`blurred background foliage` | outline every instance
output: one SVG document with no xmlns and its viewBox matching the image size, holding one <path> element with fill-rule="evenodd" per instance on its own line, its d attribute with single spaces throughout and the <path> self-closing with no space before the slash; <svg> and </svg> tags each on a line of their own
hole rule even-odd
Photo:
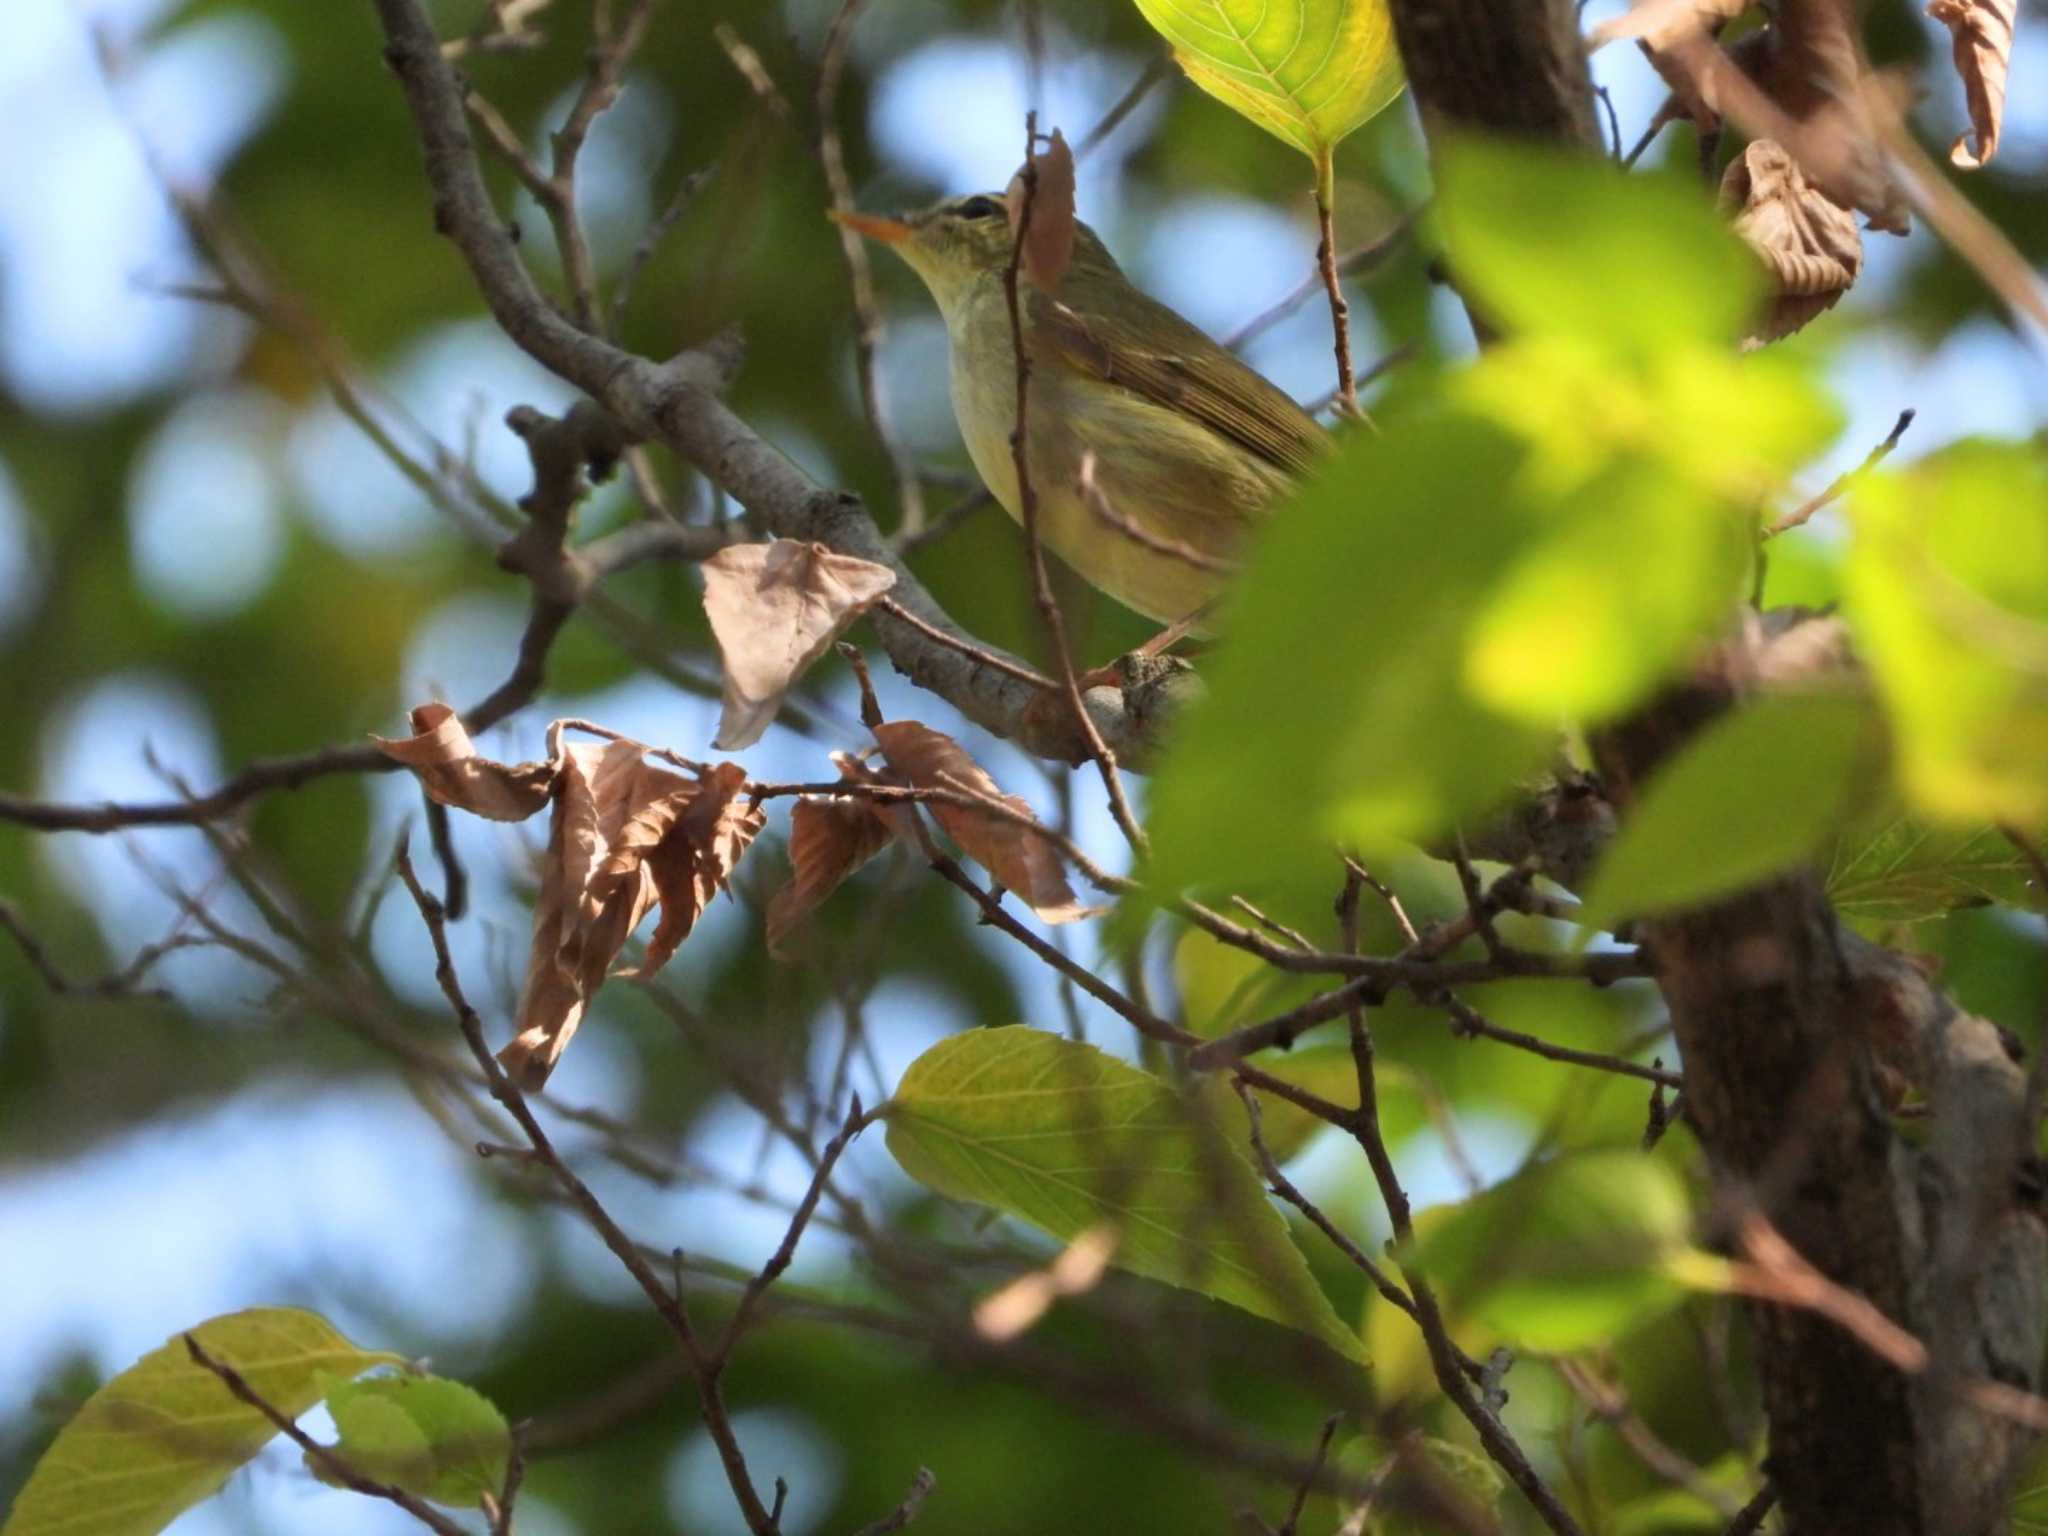
<svg viewBox="0 0 2048 1536">
<path fill-rule="evenodd" d="M 0 171 L 0 663 L 15 728 L 0 734 L 0 787 L 62 801 L 155 799 L 210 785 L 249 760 L 395 733 L 410 702 L 480 697 L 509 670 L 527 594 L 491 561 L 489 538 L 404 481 L 333 406 L 317 358 L 324 347 L 371 380 L 375 412 L 415 454 L 504 501 L 521 492 L 523 456 L 499 422 L 507 407 L 568 397 L 493 332 L 452 249 L 433 234 L 417 148 L 365 4 L 254 0 L 15 0 L 0 111 L 13 152 Z M 398 1062 L 449 1042 L 415 915 L 380 898 L 394 834 L 421 812 L 411 781 L 341 774 L 259 800 L 227 843 L 186 828 L 99 838 L 0 827 L 0 891 L 66 978 L 104 976 L 181 926 L 179 892 L 202 892 L 223 922 L 305 962 L 354 953 L 381 979 L 375 998 L 320 998 L 218 944 L 177 950 L 150 973 L 166 996 L 57 994 L 12 942 L 0 942 L 0 1251 L 9 1254 L 8 1377 L 0 1386 L 0 1502 L 90 1385 L 198 1317 L 263 1300 L 319 1307 L 363 1341 L 423 1355 L 561 1435 L 529 1479 L 531 1530 L 724 1532 L 737 1520 L 653 1320 L 585 1230 L 436 1129 L 437 1091 Z M 773 966 L 756 938 L 775 854 L 758 854 L 677 965 L 666 997 L 609 989 L 552 1087 L 558 1102 L 601 1107 L 679 1176 L 640 1178 L 602 1156 L 603 1130 L 576 1148 L 629 1228 L 709 1263 L 758 1264 L 805 1172 L 730 1086 L 801 1095 L 860 1018 L 884 1089 L 924 1044 L 974 1023 L 1065 1024 L 1067 1000 L 949 892 L 896 855 L 825 913 L 811 965 Z M 858 409 L 844 271 L 810 144 L 812 72 L 833 0 L 665 5 L 584 162 L 583 209 L 608 278 L 687 177 L 702 179 L 625 306 L 622 340 L 658 357 L 736 324 L 749 349 L 731 403 L 820 478 L 893 515 L 891 471 Z M 1089 1391 L 1049 1392 L 880 1332 L 804 1321 L 768 1328 L 744 1348 L 727 1389 L 763 1476 L 790 1479 L 792 1534 L 851 1527 L 891 1506 L 920 1463 L 941 1477 L 921 1530 L 1090 1530 L 1142 1503 L 1144 1529 L 1215 1529 L 1273 1492 Z M 1145 69 L 1158 45 L 1132 5 L 1053 0 L 1029 6 L 1041 46 L 1008 0 L 891 0 L 860 19 L 836 116 L 862 205 L 889 209 L 1004 181 L 1020 154 L 1027 105 L 1077 139 Z M 1079 207 L 1142 283 L 1220 334 L 1267 310 L 1310 274 L 1315 237 L 1302 158 L 1169 79 L 1082 166 Z M 1850 423 L 1810 483 L 1859 459 L 1904 405 L 1921 410 L 1902 459 L 1970 431 L 2029 437 L 2048 419 L 2048 384 L 1993 297 L 1927 234 L 1871 238 L 1866 273 L 1842 306 L 1791 343 L 1825 372 Z M 1640 1086 L 1449 1038 L 1438 1015 L 1389 1007 L 1381 1054 L 1457 1118 L 1459 1146 L 1420 1100 L 1401 1116 L 1404 1167 L 1424 1203 L 1461 1193 L 1461 1157 L 1492 1179 L 1543 1147 L 1623 1142 L 1641 1131 Z M 579 714 L 691 754 L 712 734 L 716 670 L 689 571 L 646 566 L 613 584 L 626 627 L 579 614 L 553 652 L 544 697 L 482 743 L 498 757 L 537 756 L 546 719 Z M 1036 1340 L 1084 1361 L 1117 1359 L 1108 1337 L 1142 1308 L 1142 1345 L 1278 1444 L 1307 1449 L 1324 1408 L 1262 1368 L 1273 1331 L 1189 1297 L 1112 1280 L 1098 1309 L 1061 1309 Z M 882 265 L 883 377 L 936 513 L 971 486 L 944 395 L 943 333 L 908 272 Z M 1696 1385 L 1728 1329 L 1720 1309 L 1691 1303 L 1613 1354 L 1640 1414 L 1703 1464 L 1755 1448 Z M 1961 185 L 2038 267 L 2048 256 L 2048 11 L 2024 11 L 2002 158 Z M 2043 1008 L 2040 923 L 1987 908 L 1919 930 L 1961 1003 L 2032 1039 Z M 1013 526 L 986 508 L 912 557 L 943 605 L 993 643 L 1038 649 Z M 457 828 L 474 904 L 455 936 L 471 991 L 501 1020 L 522 960 L 529 838 L 474 824 Z M 1470 335 L 1413 238 L 1351 279 L 1356 355 L 1464 356 Z M 1541 1457 L 1623 1513 L 1660 1487 L 1548 1372 L 1518 1369 L 1512 1420 Z M 316 346 L 175 290 L 209 280 L 163 194 L 163 182 L 204 189 L 320 339 Z M 1404 102 L 1339 150 L 1339 247 L 1385 238 L 1429 193 L 1420 135 Z M 472 80 L 532 143 L 564 112 L 589 46 L 585 6 L 556 0 L 537 49 L 471 57 Z M 280 1456 L 260 1463 L 178 1530 L 397 1529 L 399 1517 L 323 1489 Z M 1645 992 L 1505 988 L 1470 1000 L 1500 1022 L 1588 1049 L 1630 1048 L 1657 1022 Z M 747 761 L 763 777 L 814 778 L 855 729 L 844 677 L 826 670 L 807 686 L 815 732 L 778 728 Z M 1327 319 L 1316 300 L 1257 338 L 1248 356 L 1303 399 L 1329 389 Z M 1835 595 L 1840 530 L 1824 517 L 1774 555 L 1770 597 L 1819 604 Z M 1363 1234 L 1382 1230 L 1362 1169 L 1310 1146 L 1301 1182 Z M 852 1162 L 887 1217 L 912 1232 L 943 1229 L 935 1204 L 894 1173 L 873 1137 Z M 1923 63 L 1947 45 L 1904 0 L 1876 0 L 1868 31 L 1878 62 Z M 841 1237 L 816 1231 L 798 1263 L 805 1294 L 872 1301 Z M 1615 48 L 1596 61 L 1628 143 L 1661 99 L 1641 61 Z M 1084 652 L 1106 660 L 1146 633 L 1134 618 L 1067 584 Z M 1153 967 L 1194 1018 L 1230 1008 L 1232 977 L 1189 956 Z M 1004 786 L 1059 814 L 1069 789 L 1000 743 L 969 737 Z M 747 88 L 712 33 L 735 27 L 796 108 L 788 123 Z M 493 184 L 543 278 L 555 275 L 545 219 L 498 169 Z M 1959 90 L 1933 70 L 1917 127 L 1943 147 L 1961 123 Z M 1440 868 L 1401 872 L 1417 919 L 1457 909 Z M 1358 1314 L 1356 1275 L 1310 1248 L 1341 1309 Z M 678 465 L 657 466 L 677 505 L 706 506 L 712 493 Z M 593 531 L 631 515 L 618 484 L 584 510 Z M 1693 1529 L 1666 1501 L 1614 1530 Z M 936 704 L 893 686 L 891 708 L 952 727 Z M 481 5 L 436 6 L 444 33 L 466 31 Z M 1671 129 L 1651 154 L 1686 165 L 1692 137 Z M 1080 1009 L 1097 1042 L 1128 1051 L 1118 1027 Z M 1171 1363 L 1169 1342 L 1200 1333 L 1200 1359 Z M 1274 914 L 1327 932 L 1327 911 Z"/>
</svg>

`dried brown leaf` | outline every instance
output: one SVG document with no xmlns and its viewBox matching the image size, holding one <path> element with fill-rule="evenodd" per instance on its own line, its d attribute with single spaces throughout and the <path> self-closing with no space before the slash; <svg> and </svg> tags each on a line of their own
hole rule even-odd
<svg viewBox="0 0 2048 1536">
<path fill-rule="evenodd" d="M 420 705 L 409 713 L 415 735 L 404 739 L 371 738 L 380 750 L 415 773 L 428 796 L 439 803 L 493 820 L 524 821 L 547 803 L 556 772 L 555 763 L 502 764 L 479 756 L 459 716 L 451 706 L 437 702 Z"/>
<path fill-rule="evenodd" d="M 1966 134 L 1958 137 L 1950 150 L 1951 161 L 1961 169 L 1977 169 L 1990 162 L 1996 152 L 2001 131 L 2006 82 L 2017 17 L 2017 0 L 1930 0 L 1926 14 L 1951 29 L 1953 61 L 1965 88 L 1968 111 L 1977 142 L 1973 149 Z"/>
<path fill-rule="evenodd" d="M 1093 915 L 1097 909 L 1083 906 L 1074 896 L 1052 844 L 1010 817 L 984 810 L 929 801 L 928 808 L 953 840 L 1047 923 L 1062 923 Z M 1026 820 L 1037 821 L 1025 800 L 1005 794 L 956 740 L 915 721 L 892 721 L 875 725 L 872 730 L 892 771 L 915 787 L 961 791 L 990 798 Z"/>
<path fill-rule="evenodd" d="M 1772 275 L 1772 293 L 1768 310 L 1749 342 L 1756 345 L 1791 334 L 1837 302 L 1857 278 L 1864 252 L 1853 214 L 1808 182 L 1791 153 L 1775 141 L 1762 139 L 1751 142 L 1725 172 L 1720 193 L 1721 208 L 1733 215 L 1733 230 L 1759 255 Z"/>
<path fill-rule="evenodd" d="M 722 750 L 737 750 L 757 740 L 772 719 L 784 694 L 855 620 L 895 583 L 895 574 L 888 567 L 831 551 L 820 544 L 778 539 L 768 544 L 731 545 L 704 562 L 705 582 L 704 605 L 724 663 L 725 687 L 720 726 L 714 744 Z"/>
<path fill-rule="evenodd" d="M 766 943 L 771 956 L 785 959 L 784 941 L 795 928 L 897 835 L 884 815 L 871 800 L 806 795 L 792 807 L 789 852 L 794 873 L 769 901 L 766 920 Z M 872 781 L 873 775 L 850 754 L 833 754 L 842 777 L 855 782 Z"/>
<path fill-rule="evenodd" d="M 766 823 L 765 811 L 738 798 L 746 784 L 746 772 L 737 764 L 725 763 L 714 766 L 698 791 L 646 856 L 646 868 L 651 872 L 663 915 L 647 946 L 642 965 L 629 975 L 649 977 L 667 963 L 715 895 L 726 888 L 736 864 Z"/>
<path fill-rule="evenodd" d="M 637 865 L 595 889 L 598 876 L 633 806 L 633 791 L 645 767 L 639 742 L 615 741 L 561 747 L 549 841 L 543 860 L 535 909 L 529 960 L 518 1011 L 516 1037 L 498 1054 L 502 1066 L 529 1092 L 543 1086 L 610 967 L 655 898 L 651 876 Z"/>
<path fill-rule="evenodd" d="M 535 909 L 532 942 L 514 1037 L 498 1059 L 527 1091 L 542 1087 L 633 932 L 657 901 L 664 914 L 638 974 L 650 974 L 670 957 L 761 824 L 761 812 L 735 803 L 746 776 L 735 764 L 719 764 L 703 781 L 647 764 L 644 744 L 624 739 L 596 745 L 577 744 L 558 749 L 554 810 Z"/>
<path fill-rule="evenodd" d="M 1031 199 L 1031 216 L 1021 252 L 1021 267 L 1033 285 L 1046 294 L 1056 293 L 1071 261 L 1075 232 L 1075 169 L 1072 153 L 1061 132 L 1055 129 L 1045 150 L 1030 153 L 1037 181 Z M 1013 179 L 1005 195 L 1013 238 L 1023 218 L 1024 174 L 1020 171 Z"/>
</svg>

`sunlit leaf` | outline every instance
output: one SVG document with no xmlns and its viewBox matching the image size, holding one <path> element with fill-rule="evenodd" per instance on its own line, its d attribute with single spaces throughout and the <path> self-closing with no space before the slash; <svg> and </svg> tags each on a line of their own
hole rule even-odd
<svg viewBox="0 0 2048 1536">
<path fill-rule="evenodd" d="M 335 1449 L 355 1472 L 440 1503 L 467 1508 L 479 1507 L 481 1497 L 502 1492 L 511 1448 L 510 1430 L 503 1416 L 487 1398 L 464 1384 L 429 1375 L 404 1375 L 330 1384 L 324 1397 L 341 1437 Z M 307 1456 L 310 1469 L 326 1480 L 317 1462 Z"/>
<path fill-rule="evenodd" d="M 16 1498 L 0 1536 L 147 1536 L 214 1491 L 278 1433 L 268 1417 L 236 1398 L 218 1376 L 193 1360 L 182 1333 L 110 1380 L 91 1396 L 59 1433 Z M 317 1314 L 291 1308 L 256 1308 L 217 1317 L 188 1330 L 209 1355 L 239 1372 L 259 1396 L 283 1413 L 296 1418 L 319 1401 L 324 1378 L 350 1377 L 378 1364 L 403 1364 L 401 1356 L 357 1348 Z"/>
<path fill-rule="evenodd" d="M 1559 1353 L 1606 1342 L 1675 1303 L 1686 1291 L 1672 1263 L 1688 1252 L 1689 1209 L 1683 1185 L 1669 1168 L 1642 1153 L 1588 1152 L 1544 1164 L 1472 1198 L 1418 1237 L 1407 1262 L 1427 1277 L 1452 1315 L 1478 1319 L 1506 1343 L 1531 1350 Z"/>
<path fill-rule="evenodd" d="M 1467 414 L 1422 414 L 1381 435 L 1357 435 L 1265 531 L 1225 619 L 1230 638 L 1205 673 L 1208 695 L 1190 708 L 1152 789 L 1155 873 L 1168 889 L 1199 884 L 1249 892 L 1277 877 L 1331 889 L 1331 846 L 1347 844 L 1371 852 L 1403 839 L 1424 840 L 1490 803 L 1546 756 L 1550 730 L 1508 716 L 1470 696 L 1465 681 L 1468 618 L 1525 546 L 1532 528 L 1515 480 L 1526 453 L 1510 433 Z"/>
<path fill-rule="evenodd" d="M 1322 165 L 1336 145 L 1398 96 L 1403 78 L 1386 0 L 1136 0 L 1140 12 L 1173 46 L 1176 58 L 1197 86 Z"/>
<path fill-rule="evenodd" d="M 1563 501 L 1555 525 L 1529 549 L 1474 619 L 1464 675 L 1475 696 L 1537 725 L 1566 717 L 1590 721 L 1614 714 L 1646 695 L 1734 604 L 1749 556 L 1739 528 L 1711 498 L 1654 461 L 1634 457 L 1618 460 Z"/>
<path fill-rule="evenodd" d="M 1597 337 L 1645 351 L 1676 341 L 1728 342 L 1737 338 L 1762 289 L 1756 263 L 1728 231 L 1696 183 L 1674 176 L 1626 173 L 1601 158 L 1476 139 L 1446 145 L 1441 158 L 1438 203 L 1451 261 L 1459 280 L 1487 313 L 1516 331 Z"/>
<path fill-rule="evenodd" d="M 1742 888 L 1815 856 L 1829 834 L 1852 813 L 1858 788 L 1876 778 L 1875 714 L 1866 700 L 1845 694 L 1786 694 L 1760 697 L 1715 721 L 1652 776 L 1593 877 L 1585 899 L 1584 924 L 1596 928 L 1618 917 L 1647 915 L 1698 903 Z"/>
<path fill-rule="evenodd" d="M 1853 494 L 1853 537 L 1844 578 L 1847 614 L 1886 705 L 1898 744 L 1902 785 L 1919 810 L 1938 821 L 1971 828 L 1999 820 L 2031 828 L 2048 824 L 2048 460 L 2028 447 L 1970 442 L 1905 470 L 1868 475 Z"/>
<path fill-rule="evenodd" d="M 1185 1101 L 1161 1080 L 1086 1045 L 1022 1025 L 956 1034 L 925 1052 L 906 1072 L 889 1107 L 888 1147 L 907 1173 L 941 1194 L 994 1207 L 1067 1240 L 1109 1222 L 1118 1232 L 1114 1264 L 1140 1275 L 1188 1288 L 1309 1333 L 1340 1353 L 1362 1362 L 1362 1348 L 1315 1282 L 1245 1154 L 1219 1132 L 1206 1132 Z"/>
</svg>

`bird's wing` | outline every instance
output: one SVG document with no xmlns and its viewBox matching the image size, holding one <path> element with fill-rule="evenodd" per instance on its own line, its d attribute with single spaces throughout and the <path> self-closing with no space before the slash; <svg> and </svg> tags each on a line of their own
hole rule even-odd
<svg viewBox="0 0 2048 1536">
<path fill-rule="evenodd" d="M 1130 321 L 1092 315 L 1041 294 L 1033 295 L 1033 326 L 1073 367 L 1191 417 L 1244 450 L 1290 473 L 1307 474 L 1328 444 L 1328 434 L 1286 394 L 1173 311 L 1139 294 L 1145 311 Z"/>
</svg>

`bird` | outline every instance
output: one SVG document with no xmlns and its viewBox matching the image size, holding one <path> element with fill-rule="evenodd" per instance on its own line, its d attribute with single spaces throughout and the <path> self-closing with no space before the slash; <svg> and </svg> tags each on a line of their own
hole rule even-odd
<svg viewBox="0 0 2048 1536">
<path fill-rule="evenodd" d="M 1316 465 L 1330 437 L 1293 399 L 1171 308 L 1143 293 L 1127 278 L 1095 231 L 1076 220 L 1071 260 L 1050 293 L 1020 275 L 1017 297 L 1029 373 L 1026 458 L 1042 543 L 1091 585 L 1154 622 L 1202 631 L 1251 529 Z M 1023 503 L 1011 444 L 1016 425 L 1016 368 L 1004 274 L 1014 258 L 1009 205 L 1001 195 L 976 192 L 893 217 L 854 211 L 835 213 L 838 223 L 894 251 L 923 281 L 947 324 L 953 411 L 970 458 L 992 496 L 1021 524 Z"/>
</svg>

